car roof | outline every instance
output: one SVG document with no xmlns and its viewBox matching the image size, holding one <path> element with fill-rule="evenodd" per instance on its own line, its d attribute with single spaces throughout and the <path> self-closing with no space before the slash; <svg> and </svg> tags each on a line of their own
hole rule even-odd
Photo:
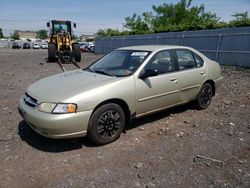
<svg viewBox="0 0 250 188">
<path fill-rule="evenodd" d="M 179 48 L 192 49 L 192 48 L 185 46 L 169 45 L 142 45 L 140 46 L 130 46 L 126 47 L 118 48 L 118 50 L 133 50 L 148 51 L 157 51 L 167 49 L 174 49 Z"/>
</svg>

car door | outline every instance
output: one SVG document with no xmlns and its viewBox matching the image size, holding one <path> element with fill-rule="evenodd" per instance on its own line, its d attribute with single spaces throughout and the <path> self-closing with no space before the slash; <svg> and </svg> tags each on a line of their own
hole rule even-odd
<svg viewBox="0 0 250 188">
<path fill-rule="evenodd" d="M 182 102 L 183 102 L 195 99 L 199 92 L 201 85 L 206 79 L 206 70 L 204 64 L 203 59 L 193 52 L 187 49 L 176 49 L 175 52 L 179 67 L 177 79 L 178 81 L 178 88 L 180 91 L 180 98 Z"/>
<path fill-rule="evenodd" d="M 177 77 L 176 66 L 173 55 L 172 51 L 165 50 L 159 52 L 155 55 L 152 58 L 149 62 L 144 68 L 141 73 L 142 76 L 147 70 L 155 73 L 150 76 L 143 78 L 138 78 L 135 80 L 136 90 L 136 111 L 137 117 L 150 113 L 160 110 L 173 105 L 179 102 L 179 93 L 177 85 Z"/>
</svg>

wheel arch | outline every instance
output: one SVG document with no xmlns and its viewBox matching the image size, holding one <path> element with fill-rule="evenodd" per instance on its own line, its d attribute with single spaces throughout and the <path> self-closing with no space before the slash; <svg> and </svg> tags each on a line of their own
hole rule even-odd
<svg viewBox="0 0 250 188">
<path fill-rule="evenodd" d="M 203 84 L 208 83 L 212 86 L 213 92 L 213 97 L 215 94 L 215 88 L 216 90 L 215 86 L 215 82 L 212 80 L 210 79 L 206 81 L 202 84 L 205 85 Z"/>
<path fill-rule="evenodd" d="M 128 105 L 124 100 L 115 98 L 113 99 L 109 99 L 102 102 L 97 105 L 94 109 L 91 115 L 92 116 L 95 111 L 102 106 L 106 104 L 112 103 L 116 104 L 120 106 L 124 112 L 125 116 L 125 129 L 127 125 L 131 122 L 132 118 L 131 112 Z"/>
<path fill-rule="evenodd" d="M 79 44 L 80 46 L 80 43 L 75 41 L 74 41 L 70 44 L 74 45 L 75 44 Z"/>
</svg>

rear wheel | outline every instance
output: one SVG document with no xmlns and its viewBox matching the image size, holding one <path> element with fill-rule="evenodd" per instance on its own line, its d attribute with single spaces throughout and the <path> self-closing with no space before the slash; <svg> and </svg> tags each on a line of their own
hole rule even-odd
<svg viewBox="0 0 250 188">
<path fill-rule="evenodd" d="M 213 88 L 210 83 L 205 83 L 201 88 L 201 89 L 198 95 L 196 100 L 197 108 L 199 109 L 203 109 L 207 108 L 210 104 L 212 99 L 213 93 Z"/>
<path fill-rule="evenodd" d="M 73 44 L 72 48 L 75 61 L 78 62 L 82 61 L 81 60 L 81 54 L 80 45 L 78 43 L 74 43 L 76 44 Z"/>
<path fill-rule="evenodd" d="M 112 103 L 101 106 L 92 115 L 90 121 L 88 131 L 88 135 L 91 140 L 98 145 L 102 145 L 107 144 L 114 141 L 119 138 L 120 135 L 124 128 L 125 124 L 125 116 L 124 112 L 120 106 L 116 104 Z"/>
<path fill-rule="evenodd" d="M 56 45 L 54 44 L 48 44 L 48 61 L 51 62 L 55 62 L 56 60 Z"/>
</svg>

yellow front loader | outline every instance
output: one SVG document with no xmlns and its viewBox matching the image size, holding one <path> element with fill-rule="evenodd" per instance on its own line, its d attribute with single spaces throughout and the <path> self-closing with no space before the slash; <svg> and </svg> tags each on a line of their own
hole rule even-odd
<svg viewBox="0 0 250 188">
<path fill-rule="evenodd" d="M 61 62 L 64 62 L 65 58 L 69 58 L 73 63 L 75 65 L 79 68 L 81 67 L 75 63 L 81 61 L 81 55 L 80 46 L 77 42 L 73 40 L 73 32 L 72 27 L 76 28 L 76 24 L 69 21 L 53 20 L 49 22 L 47 22 L 47 26 L 49 29 L 49 33 L 48 54 L 48 61 L 50 62 L 54 62 L 58 60 L 59 64 L 64 71 L 66 70 L 62 66 Z"/>
</svg>

